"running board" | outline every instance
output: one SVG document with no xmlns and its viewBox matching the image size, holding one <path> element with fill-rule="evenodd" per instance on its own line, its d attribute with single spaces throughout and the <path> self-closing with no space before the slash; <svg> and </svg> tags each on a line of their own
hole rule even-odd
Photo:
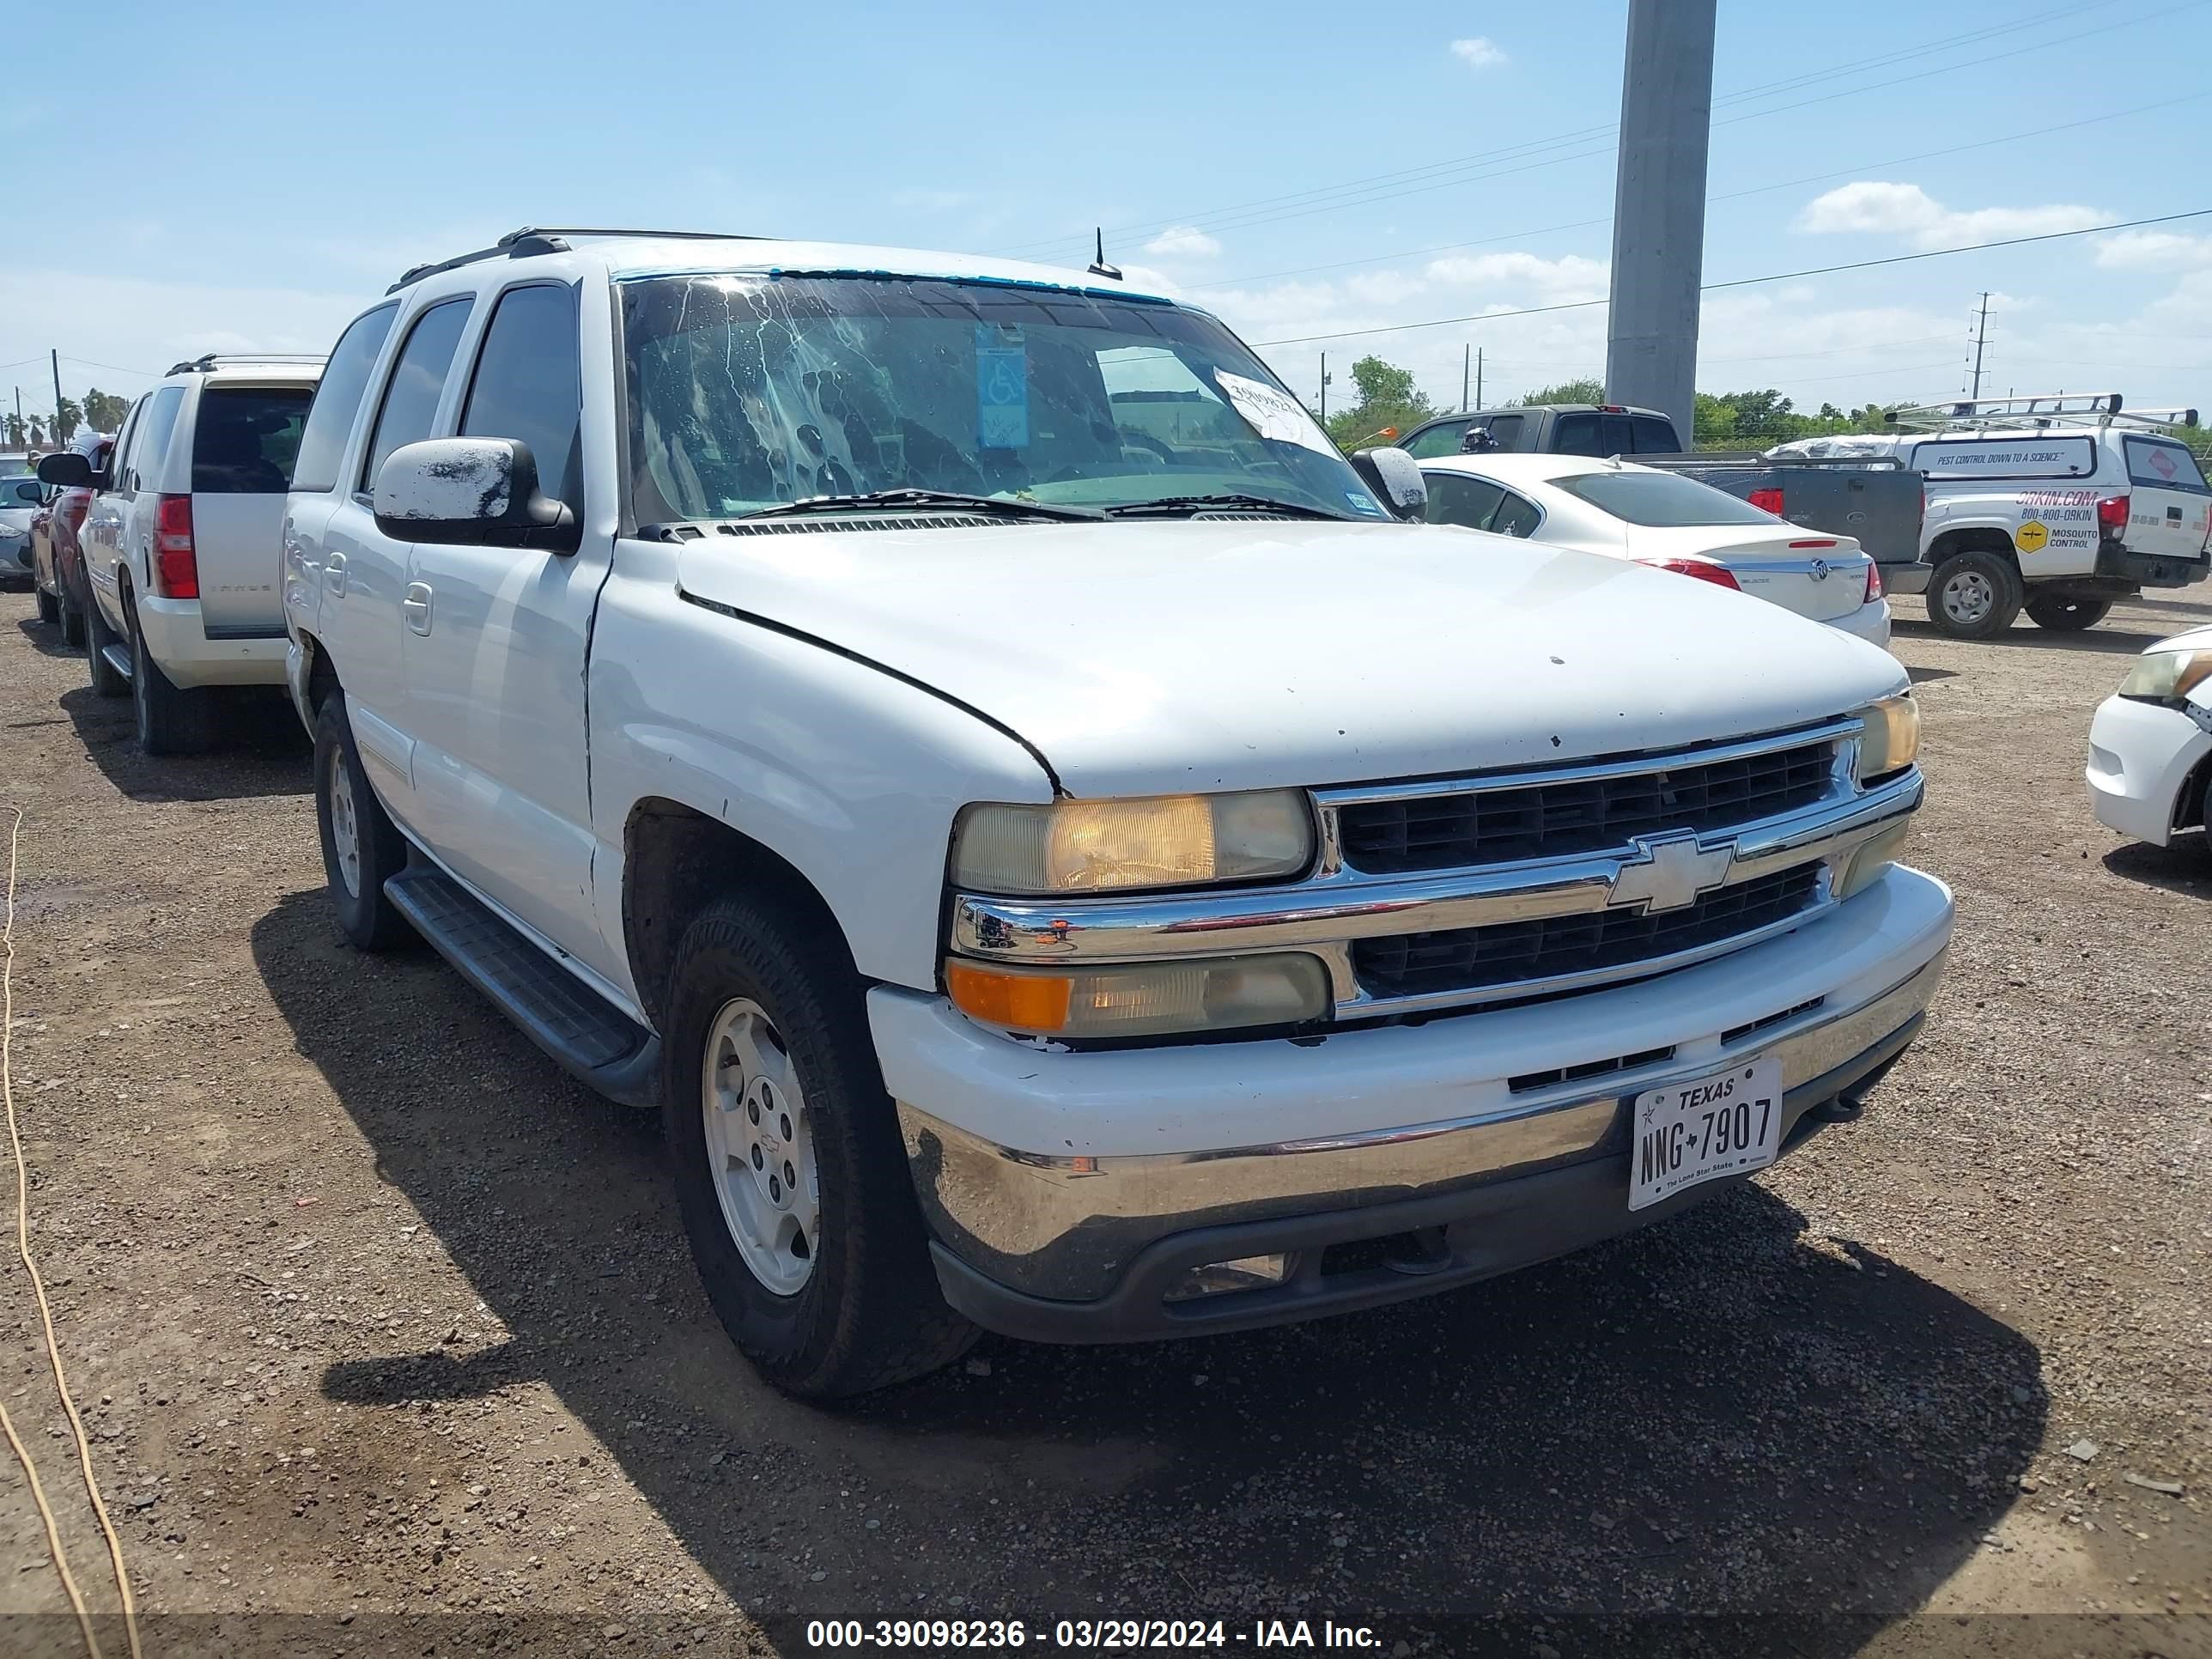
<svg viewBox="0 0 2212 1659">
<path fill-rule="evenodd" d="M 101 647 L 101 655 L 113 672 L 127 681 L 133 679 L 135 665 L 128 647 L 123 643 L 109 643 Z"/>
<path fill-rule="evenodd" d="M 384 894 L 429 944 L 563 1068 L 601 1094 L 623 1104 L 647 1109 L 657 1106 L 658 1037 L 579 981 L 435 866 L 421 860 L 386 881 Z"/>
</svg>

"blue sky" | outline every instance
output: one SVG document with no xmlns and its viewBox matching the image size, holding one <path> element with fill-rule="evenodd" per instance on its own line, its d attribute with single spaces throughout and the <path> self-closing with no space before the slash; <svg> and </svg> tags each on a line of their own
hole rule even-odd
<svg viewBox="0 0 2212 1659">
<path fill-rule="evenodd" d="M 1110 258 L 1220 313 L 1310 398 L 1323 349 L 1335 368 L 1370 350 L 1411 366 L 1439 403 L 1457 403 L 1462 343 L 1485 348 L 1491 398 L 1603 367 L 1602 307 L 1352 337 L 1349 331 L 1604 297 L 1626 0 L 1374 8 L 1280 0 L 1263 4 L 780 6 L 639 0 L 621 7 L 574 3 L 175 6 L 125 0 L 100 9 L 34 7 L 12 20 L 0 128 L 20 181 L 0 274 L 0 398 L 47 407 L 46 349 L 60 348 L 64 389 L 138 390 L 172 360 L 207 349 L 319 349 L 407 264 L 453 253 L 526 222 L 691 226 L 1086 261 L 1090 225 L 1105 225 Z M 2212 0 L 1817 6 L 1721 0 L 1705 278 L 1713 283 L 2212 206 L 2202 160 L 2212 105 Z M 1956 392 L 1980 290 L 1993 290 L 1984 390 L 2123 389 L 2135 404 L 2212 403 L 2212 217 L 2122 236 L 2094 236 L 1723 291 L 1706 300 L 1699 386 L 1778 386 L 1805 408 Z M 21 159 L 52 142 L 67 159 L 50 171 Z"/>
</svg>

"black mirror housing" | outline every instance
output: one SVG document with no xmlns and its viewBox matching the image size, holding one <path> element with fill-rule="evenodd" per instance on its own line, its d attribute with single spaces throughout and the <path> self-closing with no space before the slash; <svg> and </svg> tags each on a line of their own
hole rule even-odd
<svg viewBox="0 0 2212 1659">
<path fill-rule="evenodd" d="M 62 451 L 42 457 L 37 469 L 37 477 L 41 483 L 64 488 L 82 488 L 95 486 L 97 476 L 88 457 L 72 451 Z"/>
<path fill-rule="evenodd" d="M 372 500 L 374 517 L 380 532 L 398 540 L 448 544 L 501 545 L 572 554 L 580 544 L 580 525 L 565 503 L 543 495 L 535 458 L 527 444 L 515 440 L 455 436 L 404 445 L 386 458 L 376 477 Z"/>
<path fill-rule="evenodd" d="M 20 503 L 36 506 L 44 505 L 46 498 L 44 486 L 35 481 L 25 480 L 17 483 L 15 488 L 15 500 Z"/>
<path fill-rule="evenodd" d="M 1425 482 L 1417 461 L 1405 450 L 1391 446 L 1356 450 L 1347 458 L 1362 479 L 1390 511 L 1401 519 L 1417 520 L 1423 516 L 1427 499 Z"/>
</svg>

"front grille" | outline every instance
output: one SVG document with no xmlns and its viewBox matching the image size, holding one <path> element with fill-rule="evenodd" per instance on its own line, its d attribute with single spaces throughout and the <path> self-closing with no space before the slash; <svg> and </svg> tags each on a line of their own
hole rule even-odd
<svg viewBox="0 0 2212 1659">
<path fill-rule="evenodd" d="M 1704 762 L 1692 758 L 1652 771 L 1413 799 L 1346 805 L 1338 812 L 1344 863 L 1359 872 L 1389 874 L 1575 854 L 1620 847 L 1638 835 L 1729 828 L 1814 804 L 1831 787 L 1833 741 L 1824 739 L 1750 756 Z"/>
<path fill-rule="evenodd" d="M 1362 986 L 1374 997 L 1393 997 L 1485 989 L 1626 967 L 1736 938 L 1782 921 L 1808 908 L 1816 897 L 1821 866 L 1815 862 L 1715 890 L 1687 906 L 1641 915 L 1624 909 L 1357 941 L 1352 947 L 1353 965 Z"/>
</svg>

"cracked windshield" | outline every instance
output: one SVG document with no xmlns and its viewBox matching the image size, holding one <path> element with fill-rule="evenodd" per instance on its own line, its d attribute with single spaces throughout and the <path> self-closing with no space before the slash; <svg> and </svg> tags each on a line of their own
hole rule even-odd
<svg viewBox="0 0 2212 1659">
<path fill-rule="evenodd" d="M 1382 509 L 1301 404 L 1218 322 L 1168 304 L 994 283 L 728 274 L 647 278 L 623 285 L 634 508 L 639 523 L 738 517 L 812 497 L 918 489 L 1093 511 L 1223 495 L 1276 501 L 1307 514 L 1382 520 Z"/>
</svg>

